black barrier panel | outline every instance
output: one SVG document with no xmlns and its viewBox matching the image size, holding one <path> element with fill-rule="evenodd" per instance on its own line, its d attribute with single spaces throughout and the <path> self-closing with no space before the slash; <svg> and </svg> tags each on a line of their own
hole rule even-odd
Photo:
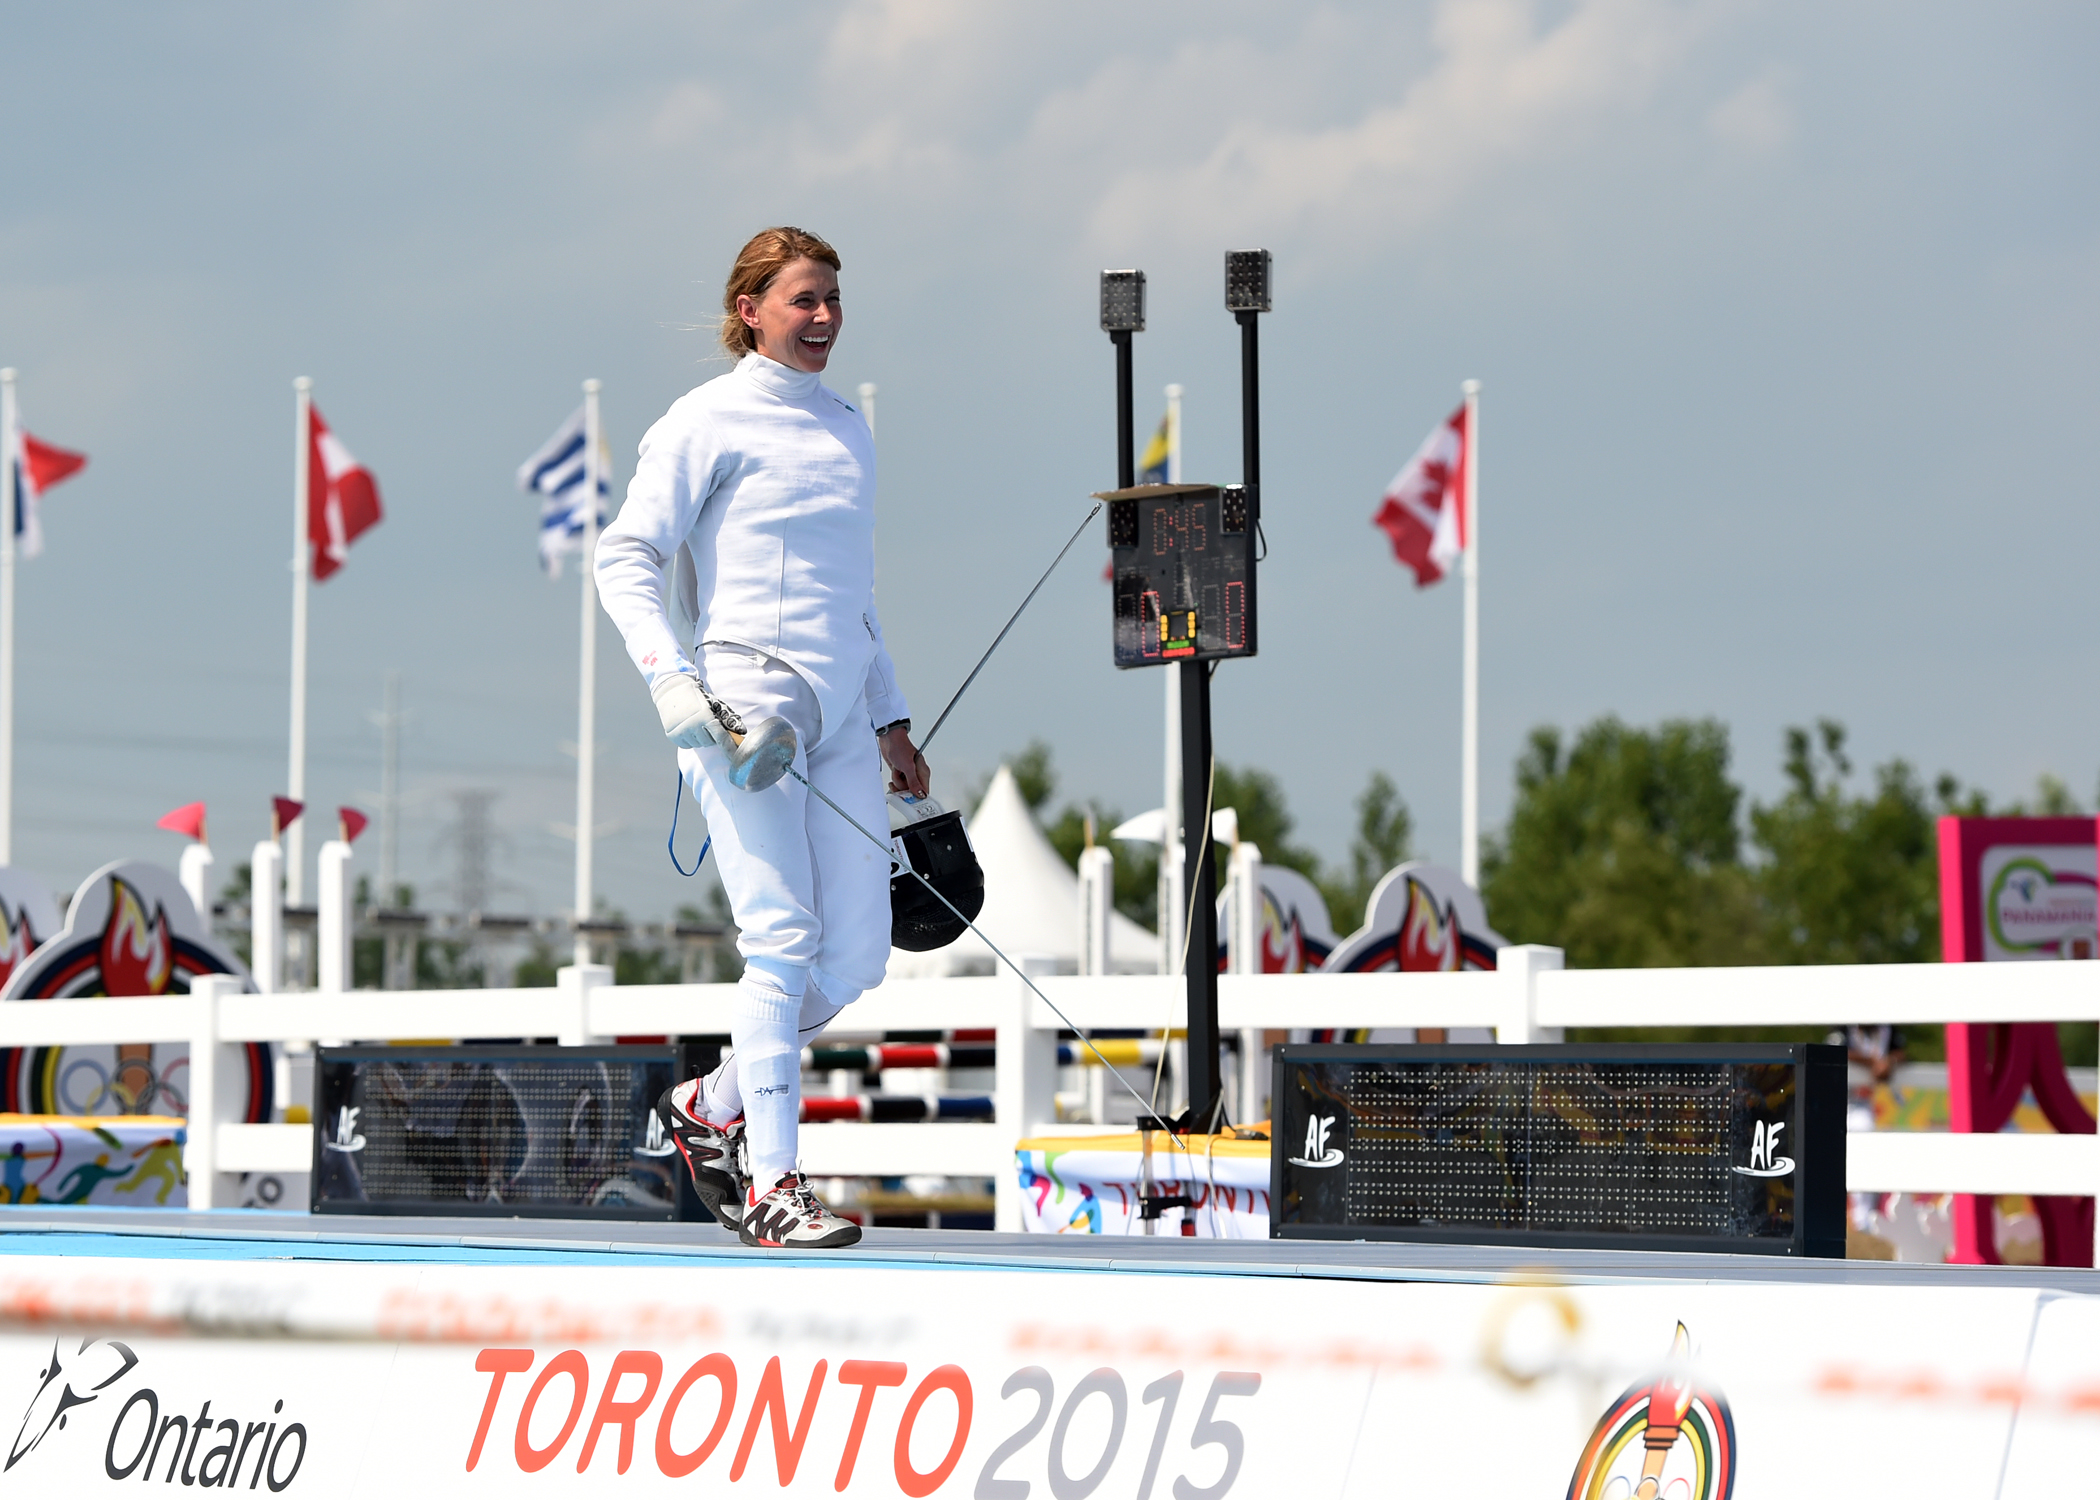
<svg viewBox="0 0 2100 1500">
<path fill-rule="evenodd" d="M 704 1217 L 675 1146 L 662 1129 L 653 1105 L 673 1081 L 695 1073 L 694 1059 L 674 1045 L 581 1047 L 469 1045 L 323 1048 L 317 1058 L 312 1210 L 321 1213 L 574 1217 L 668 1221 Z"/>
<path fill-rule="evenodd" d="M 1272 1236 L 1723 1251 L 1843 1257 L 1845 1051 L 1825 1046 L 1489 1046 L 1291 1045 L 1276 1050 L 1272 1160 Z"/>
</svg>

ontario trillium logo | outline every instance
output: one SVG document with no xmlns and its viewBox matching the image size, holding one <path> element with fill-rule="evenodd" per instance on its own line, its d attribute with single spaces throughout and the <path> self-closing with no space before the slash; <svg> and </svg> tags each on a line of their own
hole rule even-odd
<svg viewBox="0 0 2100 1500">
<path fill-rule="evenodd" d="M 1754 1177 L 1778 1177 L 1794 1172 L 1796 1165 L 1794 1158 L 1778 1154 L 1778 1139 L 1785 1126 L 1785 1121 L 1765 1122 L 1759 1121 L 1755 1123 L 1749 1166 L 1738 1165 L 1732 1168 L 1736 1174 Z"/>
<path fill-rule="evenodd" d="M 1290 1165 L 1318 1169 L 1331 1168 L 1342 1163 L 1345 1158 L 1341 1150 L 1328 1144 L 1330 1134 L 1336 1122 L 1336 1115 L 1323 1116 L 1308 1116 L 1306 1137 L 1302 1156 L 1289 1158 Z"/>
<path fill-rule="evenodd" d="M 129 1373 L 138 1364 L 138 1356 L 122 1342 L 92 1338 L 84 1339 L 71 1355 L 62 1355 L 60 1344 L 55 1340 L 47 1368 L 40 1372 L 40 1384 L 32 1399 L 1 1472 L 10 1470 L 54 1430 L 66 1428 L 68 1412 L 96 1401 L 101 1393 Z"/>
</svg>

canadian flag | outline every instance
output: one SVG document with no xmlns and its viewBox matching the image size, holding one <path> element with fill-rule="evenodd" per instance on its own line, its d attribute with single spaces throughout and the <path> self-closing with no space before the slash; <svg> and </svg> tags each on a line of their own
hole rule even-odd
<svg viewBox="0 0 2100 1500">
<path fill-rule="evenodd" d="M 308 523 L 312 554 L 312 576 L 316 582 L 327 579 L 347 561 L 349 544 L 383 517 L 377 485 L 369 471 L 359 464 L 328 427 L 317 409 L 310 409 L 311 433 L 308 490 Z"/>
<path fill-rule="evenodd" d="M 1462 405 L 1447 422 L 1433 431 L 1389 485 L 1373 522 L 1388 534 L 1397 560 L 1414 571 L 1418 588 L 1440 581 L 1464 553 L 1467 537 L 1464 497 L 1470 444 L 1465 409 Z"/>
</svg>

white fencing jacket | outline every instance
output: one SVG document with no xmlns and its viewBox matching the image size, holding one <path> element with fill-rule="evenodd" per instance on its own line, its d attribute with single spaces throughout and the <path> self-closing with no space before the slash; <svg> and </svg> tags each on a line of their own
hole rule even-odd
<svg viewBox="0 0 2100 1500">
<path fill-rule="evenodd" d="M 866 697 L 866 721 L 875 728 L 908 716 L 875 607 L 873 534 L 876 467 L 871 434 L 861 414 L 818 379 L 752 352 L 736 368 L 681 397 L 645 434 L 624 505 L 600 538 L 594 571 L 603 602 L 645 679 L 692 667 L 668 616 L 665 569 L 675 555 L 681 607 L 696 622 L 690 646 L 711 640 L 740 644 L 779 658 L 805 677 L 817 695 L 826 739 L 846 723 L 857 698 Z"/>
</svg>

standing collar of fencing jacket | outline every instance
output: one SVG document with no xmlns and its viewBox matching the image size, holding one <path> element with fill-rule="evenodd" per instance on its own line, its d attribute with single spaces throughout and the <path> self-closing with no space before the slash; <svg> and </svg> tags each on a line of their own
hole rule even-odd
<svg viewBox="0 0 2100 1500">
<path fill-rule="evenodd" d="M 753 351 L 745 355 L 738 365 L 738 371 L 746 380 L 767 393 L 783 401 L 805 402 L 814 397 L 820 385 L 820 376 L 815 373 L 796 370 Z"/>
</svg>

